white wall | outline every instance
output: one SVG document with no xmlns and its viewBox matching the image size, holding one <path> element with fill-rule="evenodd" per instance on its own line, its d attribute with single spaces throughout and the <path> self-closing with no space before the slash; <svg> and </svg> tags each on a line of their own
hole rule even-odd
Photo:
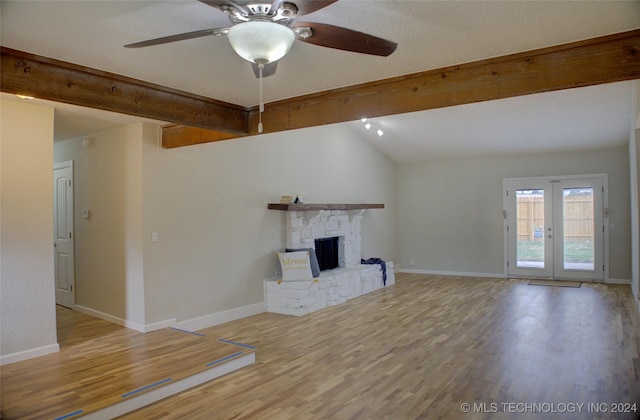
<svg viewBox="0 0 640 420">
<path fill-rule="evenodd" d="M 633 84 L 632 95 L 632 111 L 630 128 L 629 149 L 630 175 L 630 199 L 631 222 L 632 282 L 632 293 L 635 298 L 637 307 L 640 309 L 640 81 L 635 80 Z"/>
<path fill-rule="evenodd" d="M 273 277 L 278 264 L 275 253 L 285 247 L 284 212 L 267 210 L 268 202 L 277 202 L 282 194 L 306 193 L 307 202 L 385 203 L 385 209 L 366 211 L 363 222 L 363 257 L 379 257 L 395 260 L 397 243 L 396 165 L 345 127 L 333 125 L 173 149 L 161 149 L 156 142 L 146 141 L 144 145 L 144 218 L 144 252 L 146 319 L 153 324 L 174 316 L 180 321 L 263 302 L 263 279 Z M 159 243 L 150 243 L 151 232 L 159 232 Z"/>
<path fill-rule="evenodd" d="M 138 123 L 107 130 L 87 136 L 91 141 L 90 147 L 82 147 L 83 137 L 54 143 L 54 162 L 74 160 L 74 196 L 75 212 L 74 216 L 76 263 L 76 304 L 84 309 L 115 317 L 115 321 L 139 329 L 144 325 L 144 281 L 142 259 L 142 148 L 143 128 L 146 124 Z M 82 209 L 90 209 L 90 218 L 86 220 L 82 218 Z M 156 137 L 155 127 L 151 133 Z"/>
<path fill-rule="evenodd" d="M 0 326 L 0 363 L 4 364 L 57 351 L 54 281 L 53 255 L 53 163 L 52 156 L 54 108 L 34 105 L 29 102 L 0 99 Z"/>
<path fill-rule="evenodd" d="M 627 148 L 562 154 L 436 162 L 398 166 L 346 128 L 333 125 L 167 150 L 161 148 L 159 127 L 141 123 L 93 134 L 93 148 L 83 149 L 80 138 L 56 144 L 56 161 L 73 159 L 76 163 L 76 209 L 77 289 L 79 303 L 143 326 L 171 319 L 183 321 L 262 303 L 262 279 L 273 276 L 277 267 L 275 252 L 285 246 L 284 213 L 265 209 L 268 202 L 277 201 L 281 194 L 305 192 L 308 202 L 346 202 L 385 203 L 385 210 L 368 210 L 363 221 L 363 257 L 380 257 L 401 263 L 407 269 L 409 259 L 415 259 L 415 269 L 502 274 L 502 177 L 608 173 L 611 216 L 616 228 L 611 234 L 611 278 L 631 279 L 630 248 L 629 156 Z M 13 100 L 1 100 L 0 239 L 1 363 L 57 350 L 53 278 L 52 219 L 53 109 Z M 89 222 L 79 217 L 82 207 L 93 211 Z M 159 243 L 151 243 L 151 232 L 159 232 Z"/>
<path fill-rule="evenodd" d="M 304 192 L 312 202 L 385 203 L 385 210 L 369 210 L 363 221 L 363 256 L 395 259 L 397 243 L 396 165 L 344 127 L 329 126 L 174 149 L 161 149 L 160 128 L 154 125 L 142 123 L 108 130 L 88 136 L 94 145 L 83 149 L 82 138 L 55 143 L 55 161 L 75 160 L 76 291 L 78 305 L 114 317 L 135 328 L 176 321 L 180 322 L 264 303 L 262 279 L 274 276 L 278 264 L 274 253 L 285 247 L 284 213 L 267 209 L 267 203 L 277 201 L 281 194 Z M 91 210 L 91 220 L 81 219 L 82 208 Z M 158 232 L 159 243 L 151 243 L 152 232 Z"/>
<path fill-rule="evenodd" d="M 609 205 L 611 222 L 615 224 L 615 230 L 610 232 L 610 275 L 612 279 L 627 280 L 631 278 L 630 232 L 629 169 L 628 148 L 579 152 L 457 160 L 400 165 L 398 170 L 399 188 L 399 261 L 403 269 L 503 275 L 502 179 L 512 177 L 547 176 L 605 173 L 609 175 Z M 409 266 L 409 259 L 415 260 L 415 266 Z"/>
<path fill-rule="evenodd" d="M 630 189 L 631 230 L 632 274 L 632 293 L 635 298 L 638 307 L 640 310 L 640 213 L 639 204 L 640 186 L 640 129 L 632 128 L 629 144 L 630 176 L 630 180 L 631 184 Z"/>
<path fill-rule="evenodd" d="M 635 171 L 631 173 L 631 177 L 635 178 L 635 192 L 636 202 L 635 206 L 632 210 L 636 221 L 636 228 L 633 232 L 635 245 L 632 250 L 632 263 L 633 267 L 632 290 L 636 299 L 637 306 L 640 310 L 640 127 L 639 127 L 634 130 L 635 138 L 634 137 L 635 150 Z M 640 113 L 638 116 L 638 122 L 640 125 Z"/>
</svg>

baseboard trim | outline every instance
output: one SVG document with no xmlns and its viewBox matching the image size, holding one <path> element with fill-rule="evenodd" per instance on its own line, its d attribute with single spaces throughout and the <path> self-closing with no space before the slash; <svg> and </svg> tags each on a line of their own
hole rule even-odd
<svg viewBox="0 0 640 420">
<path fill-rule="evenodd" d="M 59 352 L 60 348 L 58 343 L 27 350 L 22 351 L 6 355 L 0 356 L 0 366 L 6 365 L 30 359 L 50 354 Z"/>
<path fill-rule="evenodd" d="M 164 328 L 175 326 L 177 321 L 175 318 L 144 325 L 93 309 L 80 305 L 75 305 L 74 309 L 78 311 L 115 324 L 144 333 L 153 331 Z"/>
<path fill-rule="evenodd" d="M 605 279 L 604 282 L 606 284 L 614 284 L 627 285 L 631 285 L 631 279 L 616 279 L 608 278 L 610 279 Z"/>
<path fill-rule="evenodd" d="M 112 323 L 126 327 L 140 332 L 144 332 L 144 326 L 138 323 L 133 322 L 113 315 L 102 312 L 88 307 L 76 304 L 73 309 L 78 311 Z"/>
<path fill-rule="evenodd" d="M 237 320 L 262 313 L 266 312 L 266 302 L 261 302 L 259 303 L 245 306 L 221 312 L 211 314 L 200 317 L 178 322 L 175 326 L 188 331 L 197 331 L 206 328 Z"/>
<path fill-rule="evenodd" d="M 447 276 L 463 276 L 474 277 L 497 278 L 509 278 L 503 273 L 485 273 L 463 272 L 439 271 L 433 270 L 411 269 L 402 269 L 396 270 L 402 273 L 415 274 L 440 275 Z M 610 284 L 631 285 L 631 279 L 614 279 L 611 278 L 604 280 L 604 284 Z"/>
<path fill-rule="evenodd" d="M 221 312 L 211 314 L 196 318 L 178 322 L 176 318 L 143 325 L 138 323 L 133 322 L 99 311 L 80 305 L 75 305 L 74 309 L 92 316 L 144 333 L 149 332 L 168 327 L 175 327 L 189 331 L 196 331 L 202 329 L 266 312 L 266 305 L 264 301 L 259 303 L 250 305 Z"/>
<path fill-rule="evenodd" d="M 149 332 L 162 329 L 165 328 L 175 327 L 177 323 L 177 319 L 175 318 L 157 322 L 149 324 L 145 324 L 144 328 L 144 332 Z"/>
<path fill-rule="evenodd" d="M 439 271 L 432 270 L 412 269 L 401 269 L 396 271 L 403 273 L 416 274 L 440 275 L 449 276 L 456 276 L 475 277 L 498 278 L 507 278 L 504 273 L 487 273 L 465 272 Z"/>
</svg>

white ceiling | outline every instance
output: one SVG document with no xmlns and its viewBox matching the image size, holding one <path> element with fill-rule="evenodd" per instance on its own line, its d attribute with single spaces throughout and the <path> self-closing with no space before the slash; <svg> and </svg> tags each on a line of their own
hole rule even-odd
<svg viewBox="0 0 640 420">
<path fill-rule="evenodd" d="M 537 153 L 544 153 L 623 146 L 628 143 L 632 108 L 632 81 L 538 94 L 432 110 L 375 119 L 374 127 L 367 132 L 360 121 L 347 123 L 396 162 L 416 162 L 428 160 Z M 381 138 L 374 132 L 379 126 L 385 134 Z"/>
<path fill-rule="evenodd" d="M 343 26 L 399 42 L 397 51 L 385 58 L 345 52 L 296 42 L 292 50 L 279 64 L 277 74 L 264 80 L 266 102 L 334 88 L 498 56 L 640 28 L 640 1 L 441 1 L 341 0 L 336 3 L 299 19 Z M 19 1 L 1 0 L 0 5 L 0 42 L 3 46 L 128 76 L 248 107 L 256 104 L 258 84 L 248 63 L 235 55 L 226 39 L 213 36 L 140 49 L 124 49 L 124 44 L 177 33 L 230 25 L 224 14 L 195 0 L 153 1 Z M 382 118 L 375 121 L 386 132 L 383 137 L 364 135 L 397 162 L 496 153 L 506 154 L 607 147 L 625 143 L 631 116 L 631 90 L 629 82 L 569 90 Z M 82 109 L 63 106 L 56 109 L 56 138 L 74 137 L 126 118 L 93 111 L 81 119 Z M 360 134 L 362 123 L 347 123 Z"/>
</svg>

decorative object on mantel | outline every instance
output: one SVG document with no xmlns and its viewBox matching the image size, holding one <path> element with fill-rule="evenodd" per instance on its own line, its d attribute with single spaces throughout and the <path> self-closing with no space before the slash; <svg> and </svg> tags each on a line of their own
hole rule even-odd
<svg viewBox="0 0 640 420">
<path fill-rule="evenodd" d="M 293 202 L 294 198 L 292 195 L 282 195 L 280 199 L 280 204 L 290 204 Z"/>
<path fill-rule="evenodd" d="M 385 204 L 322 204 L 318 203 L 302 204 L 297 204 L 293 203 L 289 204 L 283 203 L 268 203 L 268 209 L 286 211 L 306 211 L 329 210 L 345 210 L 368 209 L 383 209 Z"/>
<path fill-rule="evenodd" d="M 304 193 L 299 193 L 295 195 L 281 195 L 279 204 L 302 204 L 304 200 Z"/>
</svg>

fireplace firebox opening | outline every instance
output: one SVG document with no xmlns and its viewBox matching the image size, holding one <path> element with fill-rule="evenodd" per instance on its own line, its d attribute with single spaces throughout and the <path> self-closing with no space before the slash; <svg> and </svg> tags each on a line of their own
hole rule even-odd
<svg viewBox="0 0 640 420">
<path fill-rule="evenodd" d="M 340 263 L 339 258 L 339 237 L 330 237 L 328 238 L 323 238 L 315 239 L 315 250 L 319 265 L 320 271 L 323 271 L 339 267 Z"/>
</svg>

